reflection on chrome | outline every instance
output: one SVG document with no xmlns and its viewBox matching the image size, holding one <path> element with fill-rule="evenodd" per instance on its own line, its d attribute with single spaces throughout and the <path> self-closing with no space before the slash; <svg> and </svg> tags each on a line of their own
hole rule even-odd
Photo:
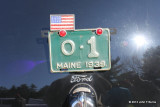
<svg viewBox="0 0 160 107">
<path fill-rule="evenodd" d="M 91 98 L 87 97 L 87 93 L 81 92 L 80 92 L 77 98 L 78 99 L 76 99 L 72 102 L 71 107 L 96 107 L 93 100 Z"/>
</svg>

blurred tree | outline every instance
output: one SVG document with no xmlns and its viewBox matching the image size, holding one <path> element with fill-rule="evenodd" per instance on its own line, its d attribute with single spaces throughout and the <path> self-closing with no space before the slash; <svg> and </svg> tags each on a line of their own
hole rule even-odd
<svg viewBox="0 0 160 107">
<path fill-rule="evenodd" d="M 8 93 L 8 97 L 15 97 L 17 93 L 17 88 L 14 84 L 9 90 Z"/>
<path fill-rule="evenodd" d="M 47 91 L 49 87 L 47 84 L 46 86 L 45 86 L 38 91 L 38 94 L 39 98 L 43 98 L 45 101 L 45 96 Z"/>
<path fill-rule="evenodd" d="M 36 85 L 32 83 L 30 86 L 30 90 L 33 92 L 35 92 L 37 87 L 36 86 Z"/>
<path fill-rule="evenodd" d="M 111 61 L 111 69 L 109 71 L 103 72 L 101 73 L 102 77 L 111 83 L 115 82 L 116 80 L 117 82 L 117 78 L 121 72 L 123 67 L 123 64 L 120 63 L 120 57 L 117 57 L 117 58 Z"/>
<path fill-rule="evenodd" d="M 157 104 L 137 104 L 134 106 L 139 107 L 152 107 L 156 105 L 160 104 L 160 65 L 159 67 L 160 61 L 160 46 L 156 46 L 158 47 L 148 49 L 144 54 L 143 58 L 141 59 L 137 57 L 139 56 L 134 56 L 124 61 L 123 66 L 124 73 L 123 73 L 118 77 L 118 81 L 122 81 L 124 82 L 120 82 L 120 86 L 124 86 L 125 84 L 125 87 L 129 88 L 132 94 L 133 100 L 138 101 L 157 101 Z"/>
<path fill-rule="evenodd" d="M 4 87 L 0 86 L 0 97 L 5 98 L 7 97 L 8 93 L 8 89 Z"/>
<path fill-rule="evenodd" d="M 20 85 L 17 89 L 17 94 L 18 94 L 22 97 L 26 99 L 30 98 L 29 97 L 30 91 L 29 87 L 25 84 Z"/>
<path fill-rule="evenodd" d="M 153 47 L 147 50 L 144 55 L 143 58 L 143 78 L 148 80 L 150 81 L 160 88 L 160 46 L 158 46 L 154 48 Z"/>
<path fill-rule="evenodd" d="M 157 89 L 152 82 L 151 82 L 147 80 L 143 80 L 135 71 L 130 71 L 132 72 L 127 72 L 122 74 L 122 75 L 119 76 L 119 80 L 120 86 L 124 86 L 124 85 L 131 91 L 132 97 L 132 101 L 157 101 L 157 104 L 159 104 L 160 102 L 160 91 L 158 90 Z M 154 107 L 156 104 L 135 104 L 135 107 Z"/>
<path fill-rule="evenodd" d="M 36 90 L 36 88 L 37 88 L 35 84 L 32 83 L 30 86 L 29 90 L 30 94 L 29 93 L 29 98 L 38 98 L 38 94 Z"/>
<path fill-rule="evenodd" d="M 122 65 L 123 63 L 123 70 L 122 68 L 123 72 L 123 73 L 130 72 L 134 72 L 138 74 L 138 75 L 142 75 L 143 71 L 142 68 L 143 64 L 141 59 L 136 55 L 128 57 L 127 57 L 123 60 Z"/>
</svg>

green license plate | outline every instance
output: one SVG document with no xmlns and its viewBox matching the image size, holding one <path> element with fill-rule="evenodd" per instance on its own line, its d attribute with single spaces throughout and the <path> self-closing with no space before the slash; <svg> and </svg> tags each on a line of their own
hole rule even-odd
<svg viewBox="0 0 160 107">
<path fill-rule="evenodd" d="M 96 29 L 83 29 L 71 31 L 67 31 L 67 32 L 66 36 L 63 37 L 59 36 L 59 35 L 58 31 L 53 32 L 49 32 L 49 41 L 50 61 L 51 71 L 52 73 L 59 72 L 75 72 L 94 71 L 100 71 L 109 70 L 111 67 L 110 45 L 110 33 L 109 29 L 105 28 L 104 27 L 103 32 L 101 35 L 97 35 L 96 33 Z"/>
</svg>

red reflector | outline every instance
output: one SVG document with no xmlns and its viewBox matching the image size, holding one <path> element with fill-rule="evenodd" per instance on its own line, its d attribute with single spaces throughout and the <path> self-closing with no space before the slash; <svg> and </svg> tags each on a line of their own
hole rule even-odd
<svg viewBox="0 0 160 107">
<path fill-rule="evenodd" d="M 98 28 L 96 31 L 97 36 L 98 35 L 101 35 L 103 33 L 103 29 L 102 28 Z"/>
<path fill-rule="evenodd" d="M 64 30 L 60 30 L 59 33 L 60 36 L 62 37 L 66 36 L 67 32 Z"/>
</svg>

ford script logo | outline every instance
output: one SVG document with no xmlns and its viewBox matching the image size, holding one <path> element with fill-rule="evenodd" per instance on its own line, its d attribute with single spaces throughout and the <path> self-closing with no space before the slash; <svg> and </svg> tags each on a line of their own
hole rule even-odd
<svg viewBox="0 0 160 107">
<path fill-rule="evenodd" d="M 71 82 L 70 80 L 71 83 L 78 82 L 90 82 L 94 79 L 93 78 L 92 76 L 82 75 L 73 75 L 71 78 Z"/>
</svg>

